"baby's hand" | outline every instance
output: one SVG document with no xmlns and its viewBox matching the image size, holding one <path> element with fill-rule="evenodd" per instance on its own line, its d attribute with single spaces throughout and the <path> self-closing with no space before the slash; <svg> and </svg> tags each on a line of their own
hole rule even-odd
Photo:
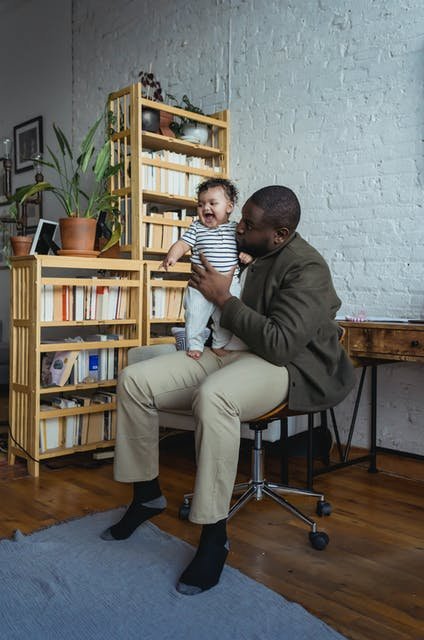
<svg viewBox="0 0 424 640">
<path fill-rule="evenodd" d="M 176 260 L 168 256 L 167 255 L 159 266 L 159 269 L 163 269 L 162 268 L 166 271 L 168 271 L 168 268 L 171 267 L 176 264 Z"/>
<path fill-rule="evenodd" d="M 241 263 L 246 265 L 251 263 L 253 261 L 253 257 L 249 254 L 244 252 L 240 252 L 239 255 L 239 259 Z"/>
</svg>

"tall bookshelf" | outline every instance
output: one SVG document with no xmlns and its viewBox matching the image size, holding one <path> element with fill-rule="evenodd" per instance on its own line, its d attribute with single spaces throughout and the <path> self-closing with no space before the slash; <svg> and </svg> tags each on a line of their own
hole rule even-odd
<svg viewBox="0 0 424 640">
<path fill-rule="evenodd" d="M 116 406 L 113 393 L 118 372 L 126 363 L 127 348 L 141 345 L 142 266 L 140 261 L 134 260 L 46 256 L 23 256 L 12 259 L 10 304 L 11 308 L 11 340 L 9 410 L 11 427 L 8 456 L 9 464 L 14 464 L 16 455 L 27 459 L 29 473 L 39 476 L 39 462 L 46 459 L 78 452 L 113 446 L 113 425 Z M 72 375 L 62 386 L 42 385 L 42 367 L 47 354 L 71 353 L 77 354 Z M 109 369 L 92 371 L 79 369 L 76 364 L 88 361 L 83 352 L 87 353 L 99 363 L 106 352 L 109 358 Z M 77 396 L 90 399 L 85 406 L 74 405 L 69 408 L 54 407 L 48 402 L 53 398 L 70 399 Z M 100 296 L 113 290 L 116 295 L 109 305 L 100 308 Z M 62 298 L 61 310 L 55 314 L 52 306 L 54 291 Z M 80 430 L 84 421 L 87 430 L 85 442 Z M 77 311 L 77 293 L 83 307 Z M 101 397 L 109 399 L 104 404 L 98 401 Z M 71 415 L 75 421 L 68 422 Z M 53 441 L 55 446 L 47 446 Z"/>
<path fill-rule="evenodd" d="M 122 251 L 143 262 L 143 275 L 142 338 L 144 345 L 159 342 L 172 342 L 171 326 L 184 324 L 183 312 L 175 313 L 175 295 L 177 289 L 181 294 L 190 273 L 188 256 L 167 273 L 159 271 L 158 267 L 169 247 L 189 225 L 196 213 L 196 187 L 199 182 L 212 177 L 228 178 L 229 162 L 229 114 L 226 110 L 207 116 L 188 112 L 182 109 L 142 98 L 140 82 L 110 94 L 109 109 L 111 124 L 112 162 L 122 163 L 122 171 L 115 176 L 112 183 L 112 193 L 119 199 L 123 222 Z M 208 126 L 209 132 L 208 142 L 204 145 L 158 133 L 142 131 L 142 109 L 166 112 L 176 119 L 184 117 Z M 166 297 L 158 316 L 156 298 Z"/>
</svg>

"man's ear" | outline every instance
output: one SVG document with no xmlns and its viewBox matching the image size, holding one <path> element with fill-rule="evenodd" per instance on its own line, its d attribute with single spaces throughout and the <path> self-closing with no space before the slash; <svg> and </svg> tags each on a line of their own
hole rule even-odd
<svg viewBox="0 0 424 640">
<path fill-rule="evenodd" d="M 286 227 L 282 227 L 280 228 L 275 230 L 274 235 L 274 242 L 277 246 L 278 245 L 286 241 L 290 234 L 289 229 Z"/>
</svg>

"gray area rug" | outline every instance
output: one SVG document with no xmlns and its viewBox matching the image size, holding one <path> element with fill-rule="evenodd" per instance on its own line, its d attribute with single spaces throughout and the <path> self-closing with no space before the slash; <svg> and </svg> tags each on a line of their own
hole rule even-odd
<svg viewBox="0 0 424 640">
<path fill-rule="evenodd" d="M 254 640 L 342 640 L 342 636 L 298 605 L 287 601 L 276 593 L 226 565 L 219 586 L 202 594 L 190 597 L 179 594 L 175 589 L 176 580 L 194 554 L 191 546 L 148 523 L 141 527 L 126 541 L 107 542 L 99 538 L 99 533 L 117 520 L 124 511 L 115 510 L 88 516 L 49 528 L 28 536 L 17 533 L 14 540 L 0 540 L 0 636 L 2 640 L 88 640 L 95 639 L 110 640 Z"/>
</svg>

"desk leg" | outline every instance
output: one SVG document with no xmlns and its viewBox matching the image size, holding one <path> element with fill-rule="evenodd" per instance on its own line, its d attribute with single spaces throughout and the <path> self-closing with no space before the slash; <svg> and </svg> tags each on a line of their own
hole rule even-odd
<svg viewBox="0 0 424 640">
<path fill-rule="evenodd" d="M 371 367 L 371 433 L 370 454 L 371 458 L 370 462 L 370 466 L 368 470 L 371 473 L 377 473 L 378 471 L 376 464 L 377 442 L 377 366 L 373 365 Z"/>
</svg>

